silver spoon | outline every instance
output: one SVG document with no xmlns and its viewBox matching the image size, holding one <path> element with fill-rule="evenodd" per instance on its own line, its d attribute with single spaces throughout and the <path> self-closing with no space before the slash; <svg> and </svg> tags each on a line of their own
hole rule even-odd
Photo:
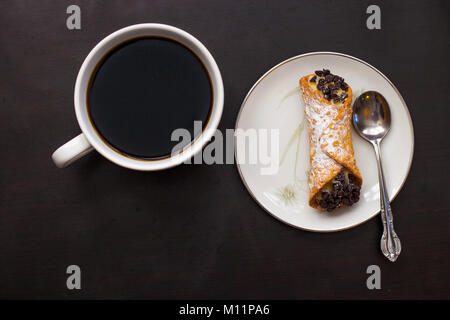
<svg viewBox="0 0 450 320">
<path fill-rule="evenodd" d="M 401 245 L 400 240 L 394 230 L 393 223 L 393 218 L 388 193 L 386 188 L 382 165 L 380 145 L 382 140 L 389 131 L 391 123 L 391 117 L 389 105 L 383 96 L 379 93 L 375 91 L 367 91 L 360 95 L 353 104 L 353 124 L 355 129 L 361 137 L 368 141 L 373 145 L 377 159 L 378 172 L 380 189 L 381 215 L 384 231 L 381 240 L 381 249 L 384 255 L 392 262 L 396 261 L 401 251 Z"/>
</svg>

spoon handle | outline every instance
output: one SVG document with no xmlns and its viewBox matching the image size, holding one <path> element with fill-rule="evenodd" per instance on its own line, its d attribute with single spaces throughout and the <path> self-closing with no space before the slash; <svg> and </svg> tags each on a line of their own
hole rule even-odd
<svg viewBox="0 0 450 320">
<path fill-rule="evenodd" d="M 384 229 L 380 244 L 381 244 L 381 249 L 383 253 L 391 262 L 395 262 L 399 255 L 401 251 L 401 242 L 394 229 L 393 222 L 393 217 L 390 204 L 388 192 L 387 193 L 384 177 L 381 158 L 380 140 L 376 140 L 373 144 L 375 151 L 377 159 L 378 174 L 379 178 L 380 192 L 380 199 L 381 213 L 380 213 Z"/>
</svg>

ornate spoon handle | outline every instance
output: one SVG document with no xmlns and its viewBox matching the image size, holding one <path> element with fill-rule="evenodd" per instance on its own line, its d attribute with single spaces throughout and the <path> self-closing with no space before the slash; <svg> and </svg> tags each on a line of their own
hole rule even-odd
<svg viewBox="0 0 450 320">
<path fill-rule="evenodd" d="M 373 144 L 375 151 L 377 159 L 378 174 L 379 178 L 380 192 L 380 201 L 381 211 L 380 213 L 384 229 L 380 244 L 383 253 L 391 262 L 395 262 L 399 255 L 401 251 L 401 242 L 394 229 L 393 222 L 393 217 L 390 204 L 388 193 L 386 189 L 382 165 L 381 159 L 380 142 L 378 139 Z"/>
</svg>

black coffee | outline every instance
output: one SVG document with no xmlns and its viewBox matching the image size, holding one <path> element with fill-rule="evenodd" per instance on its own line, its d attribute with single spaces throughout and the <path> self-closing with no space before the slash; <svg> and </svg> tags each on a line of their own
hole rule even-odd
<svg viewBox="0 0 450 320">
<path fill-rule="evenodd" d="M 102 60 L 91 78 L 87 98 L 89 114 L 96 129 L 103 138 L 112 148 L 131 157 L 143 159 L 157 159 L 169 156 L 178 141 L 171 141 L 171 134 L 175 129 L 183 128 L 188 130 L 194 140 L 194 121 L 202 121 L 203 127 L 207 123 L 212 105 L 213 95 L 209 75 L 199 58 L 185 46 L 170 39 L 147 37 L 130 40 L 113 49 Z"/>
</svg>

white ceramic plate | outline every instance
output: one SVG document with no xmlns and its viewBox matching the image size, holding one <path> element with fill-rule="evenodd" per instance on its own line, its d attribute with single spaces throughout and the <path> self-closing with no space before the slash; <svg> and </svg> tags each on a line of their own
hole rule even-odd
<svg viewBox="0 0 450 320">
<path fill-rule="evenodd" d="M 235 144 L 236 163 L 243 182 L 252 196 L 265 210 L 276 218 L 292 226 L 310 231 L 325 232 L 344 230 L 358 225 L 377 215 L 379 211 L 379 188 L 376 161 L 372 146 L 361 138 L 353 130 L 353 141 L 356 159 L 363 178 L 360 201 L 351 207 L 343 209 L 338 209 L 330 213 L 315 210 L 308 206 L 308 193 L 307 176 L 309 168 L 309 156 L 308 133 L 305 125 L 303 131 L 298 129 L 304 118 L 304 109 L 298 86 L 298 81 L 300 77 L 325 68 L 338 75 L 342 76 L 351 87 L 355 97 L 367 90 L 374 90 L 383 94 L 391 108 L 392 122 L 391 130 L 382 142 L 383 167 L 389 194 L 392 201 L 402 187 L 408 175 L 413 157 L 414 141 L 413 125 L 406 104 L 399 92 L 386 76 L 364 61 L 344 54 L 329 52 L 318 52 L 300 55 L 284 61 L 271 69 L 259 79 L 251 89 L 244 100 L 237 118 L 236 129 L 279 129 L 280 139 L 280 165 L 278 173 L 274 175 L 260 175 L 262 164 L 243 164 L 239 156 L 241 150 L 239 144 Z"/>
</svg>

